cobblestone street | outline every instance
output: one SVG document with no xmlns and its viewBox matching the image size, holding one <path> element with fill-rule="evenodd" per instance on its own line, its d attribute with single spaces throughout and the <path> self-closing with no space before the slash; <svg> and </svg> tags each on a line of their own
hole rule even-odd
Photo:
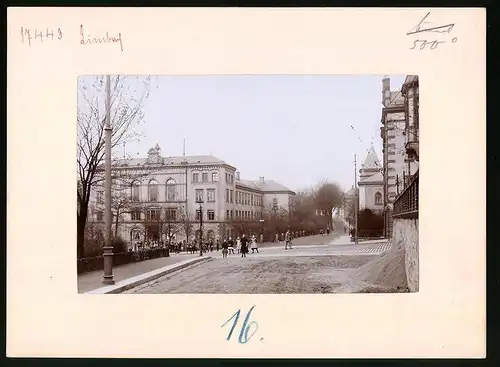
<svg viewBox="0 0 500 367">
<path fill-rule="evenodd" d="M 274 247 L 262 249 L 260 253 L 250 254 L 245 259 L 236 254 L 223 259 L 220 254 L 212 253 L 213 259 L 207 263 L 196 265 L 178 272 L 167 275 L 154 281 L 128 291 L 124 293 L 154 294 L 175 293 L 243 293 L 249 294 L 290 293 L 333 293 L 337 291 L 348 283 L 350 271 L 367 263 L 389 249 L 389 243 L 373 243 L 369 244 L 345 244 L 341 246 L 328 245 L 314 246 L 298 246 L 286 251 L 282 248 Z"/>
</svg>

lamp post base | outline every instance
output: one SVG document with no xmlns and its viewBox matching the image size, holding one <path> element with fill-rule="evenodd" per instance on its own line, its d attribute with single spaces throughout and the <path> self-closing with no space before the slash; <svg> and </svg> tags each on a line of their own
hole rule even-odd
<svg viewBox="0 0 500 367">
<path fill-rule="evenodd" d="M 115 283 L 114 278 L 113 280 L 113 275 L 109 276 L 104 276 L 103 279 L 102 284 L 107 285 L 114 285 Z"/>
<path fill-rule="evenodd" d="M 106 246 L 105 248 L 104 246 L 104 254 L 103 252 L 104 260 L 104 272 L 103 279 L 102 283 L 105 285 L 111 285 L 115 284 L 113 272 L 112 268 L 113 266 L 113 248 L 111 245 L 110 247 Z"/>
</svg>

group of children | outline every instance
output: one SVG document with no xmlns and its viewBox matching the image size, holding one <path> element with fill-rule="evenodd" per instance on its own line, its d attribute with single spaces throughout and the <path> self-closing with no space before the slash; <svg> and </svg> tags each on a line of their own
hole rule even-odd
<svg viewBox="0 0 500 367">
<path fill-rule="evenodd" d="M 223 257 L 227 257 L 229 253 L 234 254 L 235 246 L 238 254 L 241 254 L 241 257 L 246 257 L 246 254 L 249 253 L 249 241 L 250 243 L 250 248 L 253 254 L 255 252 L 259 253 L 256 235 L 252 236 L 251 240 L 248 239 L 244 233 L 241 238 L 239 236 L 234 242 L 230 236 L 228 240 L 224 239 L 222 246 L 222 253 Z"/>
</svg>

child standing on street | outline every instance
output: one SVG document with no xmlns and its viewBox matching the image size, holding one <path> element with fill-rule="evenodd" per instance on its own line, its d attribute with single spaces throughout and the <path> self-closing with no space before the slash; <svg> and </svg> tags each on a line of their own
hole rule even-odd
<svg viewBox="0 0 500 367">
<path fill-rule="evenodd" d="M 257 239 L 255 235 L 253 237 L 252 235 L 251 245 L 252 253 L 254 253 L 254 251 L 258 251 L 256 252 L 259 253 L 257 242 Z"/>
</svg>

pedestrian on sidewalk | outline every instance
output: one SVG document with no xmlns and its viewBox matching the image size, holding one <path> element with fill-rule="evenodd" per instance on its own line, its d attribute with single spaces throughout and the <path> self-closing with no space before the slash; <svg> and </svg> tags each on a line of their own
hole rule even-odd
<svg viewBox="0 0 500 367">
<path fill-rule="evenodd" d="M 246 234 L 243 234 L 241 240 L 241 253 L 242 257 L 246 257 L 246 254 L 249 252 L 248 247 L 248 240 L 245 235 Z"/>
<path fill-rule="evenodd" d="M 219 240 L 217 237 L 216 244 L 216 249 L 218 252 L 220 247 Z"/>
<path fill-rule="evenodd" d="M 223 258 L 227 258 L 228 252 L 228 244 L 226 240 L 224 240 L 222 244 L 222 252 Z"/>
<path fill-rule="evenodd" d="M 289 246 L 289 248 L 292 249 L 291 235 L 289 230 L 288 229 L 285 235 L 285 250 L 289 249 L 288 248 L 288 244 Z"/>
<path fill-rule="evenodd" d="M 256 235 L 252 236 L 251 245 L 252 253 L 254 253 L 254 251 L 258 251 L 256 252 L 259 253 L 257 241 Z"/>
</svg>

